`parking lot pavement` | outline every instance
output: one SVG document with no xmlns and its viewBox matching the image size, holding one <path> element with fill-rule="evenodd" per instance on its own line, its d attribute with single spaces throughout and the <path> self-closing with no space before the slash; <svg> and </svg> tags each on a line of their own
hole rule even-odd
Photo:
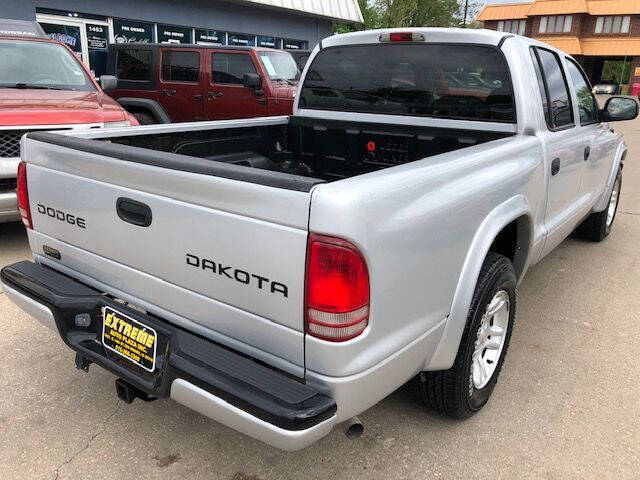
<svg viewBox="0 0 640 480">
<path fill-rule="evenodd" d="M 638 478 L 640 455 L 640 330 L 638 326 L 640 299 L 640 119 L 617 127 L 624 131 L 631 150 L 625 166 L 622 199 L 614 230 L 606 241 L 598 245 L 570 239 L 530 271 L 520 290 L 518 313 L 509 354 L 493 398 L 484 410 L 466 422 L 455 422 L 425 411 L 416 401 L 409 386 L 402 388 L 362 415 L 366 433 L 359 440 L 348 440 L 338 429 L 306 451 L 282 453 L 220 425 L 167 400 L 127 405 L 117 402 L 112 375 L 93 366 L 87 375 L 74 368 L 74 354 L 50 331 L 36 323 L 0 294 L 0 424 L 0 477 L 8 479 L 37 478 L 101 479 L 106 478 L 183 478 L 235 480 L 405 478 L 530 479 Z M 0 225 L 0 266 L 30 256 L 21 225 Z"/>
</svg>

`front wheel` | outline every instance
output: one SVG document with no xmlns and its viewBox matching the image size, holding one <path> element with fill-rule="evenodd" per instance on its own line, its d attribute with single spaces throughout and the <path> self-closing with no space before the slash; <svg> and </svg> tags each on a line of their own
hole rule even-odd
<svg viewBox="0 0 640 480">
<path fill-rule="evenodd" d="M 468 418 L 481 409 L 487 402 L 495 386 L 504 361 L 512 332 L 516 303 L 516 275 L 510 259 L 495 253 L 489 253 L 484 261 L 476 287 L 455 362 L 449 370 L 433 372 L 422 372 L 417 378 L 417 389 L 420 397 L 425 405 L 445 415 L 459 419 Z"/>
<path fill-rule="evenodd" d="M 622 182 L 622 175 L 619 169 L 614 184 L 607 207 L 604 211 L 590 214 L 577 228 L 576 232 L 579 237 L 594 242 L 600 242 L 610 234 L 615 218 L 620 197 Z"/>
</svg>

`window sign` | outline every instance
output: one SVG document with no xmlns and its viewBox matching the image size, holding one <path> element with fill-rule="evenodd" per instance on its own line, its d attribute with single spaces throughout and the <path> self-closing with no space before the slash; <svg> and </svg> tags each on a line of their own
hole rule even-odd
<svg viewBox="0 0 640 480">
<path fill-rule="evenodd" d="M 226 33 L 224 32 L 211 30 L 197 29 L 195 31 L 196 39 L 196 43 L 201 44 L 222 45 L 226 45 Z"/>
<path fill-rule="evenodd" d="M 108 51 L 108 26 L 104 25 L 86 23 L 86 28 L 87 42 L 89 59 L 89 63 L 94 76 L 98 77 L 106 73 L 106 67 Z"/>
<path fill-rule="evenodd" d="M 288 39 L 284 39 L 283 42 L 283 48 L 285 49 L 296 50 L 304 50 L 308 49 L 308 42 L 304 41 Z"/>
<path fill-rule="evenodd" d="M 228 45 L 239 46 L 256 46 L 256 37 L 252 35 L 241 34 L 233 33 L 228 33 Z"/>
<path fill-rule="evenodd" d="M 183 43 L 188 44 L 193 43 L 192 34 L 192 28 L 168 25 L 157 24 L 158 42 L 161 43 Z"/>
<path fill-rule="evenodd" d="M 134 21 L 114 18 L 113 22 L 115 43 L 151 43 L 155 40 L 153 35 L 154 27 L 152 23 Z"/>
<path fill-rule="evenodd" d="M 279 40 L 274 37 L 268 36 L 258 36 L 257 39 L 257 47 L 272 48 L 279 48 Z"/>
<path fill-rule="evenodd" d="M 90 49 L 96 49 L 103 50 L 108 48 L 108 27 L 103 25 L 86 24 L 86 28 L 88 47 Z"/>
<path fill-rule="evenodd" d="M 82 60 L 82 51 L 81 32 L 79 27 L 74 25 L 65 25 L 41 22 L 40 24 L 48 37 L 58 41 L 66 45 Z"/>
</svg>

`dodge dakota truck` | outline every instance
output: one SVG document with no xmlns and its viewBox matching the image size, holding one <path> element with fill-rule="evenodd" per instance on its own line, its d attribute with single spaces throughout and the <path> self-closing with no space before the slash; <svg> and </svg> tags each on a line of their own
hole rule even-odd
<svg viewBox="0 0 640 480">
<path fill-rule="evenodd" d="M 481 30 L 393 29 L 338 35 L 321 41 L 304 68 L 292 116 L 54 133 L 30 132 L 23 137 L 18 179 L 18 201 L 35 259 L 6 266 L 0 275 L 5 294 L 40 322 L 54 330 L 75 353 L 75 366 L 86 371 L 93 363 L 115 374 L 117 395 L 125 401 L 168 397 L 214 420 L 278 448 L 292 450 L 306 447 L 339 425 L 353 437 L 364 429 L 357 416 L 412 379 L 423 404 L 458 420 L 472 416 L 488 402 L 504 362 L 514 322 L 517 287 L 527 271 L 573 232 L 589 241 L 602 241 L 612 229 L 621 188 L 622 163 L 628 151 L 620 134 L 611 129 L 609 121 L 634 119 L 639 112 L 635 99 L 613 96 L 600 110 L 580 65 L 567 54 L 534 40 L 505 33 Z"/>
</svg>

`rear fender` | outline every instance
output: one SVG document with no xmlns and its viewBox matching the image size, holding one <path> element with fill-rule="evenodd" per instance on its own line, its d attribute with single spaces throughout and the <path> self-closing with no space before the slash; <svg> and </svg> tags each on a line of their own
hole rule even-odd
<svg viewBox="0 0 640 480">
<path fill-rule="evenodd" d="M 454 296 L 449 316 L 446 323 L 444 332 L 434 355 L 426 366 L 425 370 L 433 371 L 449 369 L 454 364 L 479 274 L 483 263 L 494 240 L 502 229 L 513 221 L 523 216 L 528 218 L 531 225 L 533 225 L 531 210 L 528 202 L 523 195 L 517 195 L 496 207 L 485 219 L 481 224 L 474 237 L 464 262 Z M 519 278 L 522 278 L 530 262 L 532 249 L 532 241 L 533 235 L 530 234 L 526 245 L 520 245 L 522 249 L 526 248 L 526 258 L 523 262 Z"/>
<path fill-rule="evenodd" d="M 136 107 L 145 109 L 149 111 L 149 113 L 153 115 L 159 123 L 167 124 L 172 122 L 171 118 L 160 104 L 155 100 L 144 98 L 122 97 L 117 99 L 118 103 L 126 109 L 129 107 Z"/>
</svg>

